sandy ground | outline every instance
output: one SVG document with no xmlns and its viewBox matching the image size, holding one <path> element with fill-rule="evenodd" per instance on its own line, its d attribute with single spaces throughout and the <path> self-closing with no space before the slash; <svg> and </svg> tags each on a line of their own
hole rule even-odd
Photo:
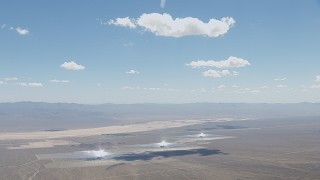
<svg viewBox="0 0 320 180">
<path fill-rule="evenodd" d="M 72 137 L 84 137 L 105 134 L 112 134 L 127 133 L 142 132 L 156 130 L 172 128 L 176 128 L 186 126 L 200 124 L 207 122 L 220 122 L 237 121 L 252 120 L 252 118 L 244 118 L 236 119 L 228 117 L 226 118 L 207 119 L 185 120 L 181 120 L 159 121 L 155 121 L 137 124 L 122 125 L 101 127 L 96 128 L 76 129 L 60 131 L 44 131 L 24 132 L 0 133 L 0 140 L 7 140 L 40 139 L 52 139 Z"/>
<path fill-rule="evenodd" d="M 80 129 L 60 131 L 52 131 L 54 132 L 46 131 L 41 131 L 29 132 L 21 133 L 23 132 L 13 133 L 0 133 L 0 140 L 28 139 L 53 139 L 57 138 L 76 137 L 83 137 L 97 135 L 106 134 L 129 133 L 147 131 L 157 130 L 161 129 L 174 128 L 198 124 L 202 123 L 209 120 L 173 120 L 171 121 L 157 121 L 140 124 L 123 125 L 102 127 L 96 128 Z"/>
<path fill-rule="evenodd" d="M 62 140 L 44 140 L 46 141 L 29 142 L 27 144 L 19 145 L 20 146 L 6 147 L 9 149 L 24 149 L 41 148 L 48 148 L 60 145 L 75 145 L 80 144 L 72 141 Z"/>
</svg>

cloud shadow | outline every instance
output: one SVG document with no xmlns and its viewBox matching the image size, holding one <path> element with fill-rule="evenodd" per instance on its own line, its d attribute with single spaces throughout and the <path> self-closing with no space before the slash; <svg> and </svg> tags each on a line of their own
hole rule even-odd
<svg viewBox="0 0 320 180">
<path fill-rule="evenodd" d="M 115 157 L 112 159 L 118 160 L 131 161 L 142 160 L 146 161 L 148 160 L 152 160 L 153 158 L 162 157 L 164 158 L 175 157 L 190 155 L 194 155 L 197 154 L 201 156 L 206 156 L 218 154 L 228 155 L 219 150 L 201 149 L 193 149 L 191 150 L 178 150 L 151 152 L 138 153 L 124 154 L 120 156 L 116 157 Z"/>
</svg>

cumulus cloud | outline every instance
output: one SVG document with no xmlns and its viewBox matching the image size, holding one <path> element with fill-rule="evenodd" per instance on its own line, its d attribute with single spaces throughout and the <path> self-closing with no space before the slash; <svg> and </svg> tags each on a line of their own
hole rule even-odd
<svg viewBox="0 0 320 180">
<path fill-rule="evenodd" d="M 189 17 L 183 18 L 179 18 L 173 19 L 170 14 L 165 14 L 152 13 L 150 14 L 142 14 L 137 20 L 137 24 L 142 27 L 147 31 L 151 32 L 159 36 L 165 36 L 180 37 L 194 35 L 201 35 L 211 37 L 217 37 L 226 33 L 227 33 L 230 28 L 235 22 L 233 18 L 228 17 L 224 17 L 220 20 L 210 19 L 208 23 L 206 23 L 196 18 Z"/>
<path fill-rule="evenodd" d="M 317 75 L 316 78 L 316 82 L 320 82 L 320 75 Z"/>
<path fill-rule="evenodd" d="M 235 76 L 239 75 L 239 73 L 235 71 L 231 72 L 228 70 L 217 71 L 215 70 L 210 69 L 208 70 L 203 72 L 202 75 L 205 77 L 210 77 L 217 78 L 231 76 Z"/>
<path fill-rule="evenodd" d="M 284 81 L 288 79 L 285 77 L 281 78 L 274 78 L 274 81 Z"/>
<path fill-rule="evenodd" d="M 16 77 L 8 77 L 3 79 L 5 80 L 3 81 L 15 81 L 19 79 Z"/>
<path fill-rule="evenodd" d="M 127 74 L 139 74 L 141 72 L 134 70 L 130 70 L 125 73 Z"/>
<path fill-rule="evenodd" d="M 14 29 L 17 31 L 15 32 L 17 32 L 21 35 L 28 35 L 29 34 L 29 30 L 19 27 L 18 27 Z"/>
<path fill-rule="evenodd" d="M 210 67 L 221 68 L 230 68 L 243 67 L 251 65 L 247 60 L 240 58 L 232 56 L 231 55 L 228 59 L 219 61 L 210 60 L 206 61 L 203 60 L 193 61 L 188 64 L 185 65 L 190 66 L 192 67 L 190 68 L 206 68 Z"/>
<path fill-rule="evenodd" d="M 71 81 L 67 80 L 63 80 L 53 79 L 54 80 L 50 80 L 49 82 L 56 83 L 68 83 Z"/>
<path fill-rule="evenodd" d="M 147 13 L 140 15 L 140 17 L 136 19 L 132 19 L 128 17 L 122 18 L 117 18 L 114 20 L 109 20 L 108 24 L 113 25 L 127 27 L 134 29 L 138 26 L 142 28 L 146 31 L 153 33 L 158 36 L 176 37 L 176 38 L 185 36 L 198 35 L 210 37 L 217 37 L 223 35 L 228 32 L 231 27 L 235 24 L 235 20 L 231 17 L 224 17 L 219 20 L 212 18 L 207 23 L 202 21 L 197 18 L 190 17 L 182 18 L 177 18 L 173 19 L 171 15 L 166 13 L 162 14 L 156 13 L 145 14 Z"/>
<path fill-rule="evenodd" d="M 82 70 L 86 68 L 82 65 L 80 65 L 74 62 L 75 61 L 71 61 L 69 62 L 65 62 L 61 65 L 59 66 L 62 68 L 69 70 Z"/>
<path fill-rule="evenodd" d="M 160 0 L 160 7 L 163 8 L 165 7 L 166 0 Z"/>
<path fill-rule="evenodd" d="M 43 84 L 42 83 L 38 83 L 32 82 L 34 83 L 16 83 L 16 85 L 24 87 L 43 87 Z"/>
<path fill-rule="evenodd" d="M 109 20 L 108 23 L 109 25 L 113 25 L 125 27 L 128 27 L 132 29 L 136 28 L 135 21 L 135 20 L 128 18 L 130 17 L 126 17 L 124 18 L 117 18 L 114 20 Z"/>
</svg>

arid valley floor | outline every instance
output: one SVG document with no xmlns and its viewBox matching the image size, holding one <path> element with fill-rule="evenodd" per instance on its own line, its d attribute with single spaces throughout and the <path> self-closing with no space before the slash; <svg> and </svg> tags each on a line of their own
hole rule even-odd
<svg viewBox="0 0 320 180">
<path fill-rule="evenodd" d="M 66 130 L 56 130 L 39 132 L 30 132 L 22 134 L 10 132 L 0 134 L 0 180 L 17 179 L 49 180 L 60 179 L 90 179 L 94 180 L 103 179 L 267 179 L 320 179 L 320 123 L 317 117 L 303 118 L 241 119 L 233 118 L 203 119 L 176 121 L 171 124 L 143 123 L 123 127 L 100 129 L 93 129 L 93 132 L 81 136 L 77 133 L 72 135 Z M 99 149 L 116 155 L 96 158 L 71 155 L 76 152 L 86 152 Z M 179 144 L 179 146 L 166 147 L 144 146 L 144 144 L 156 143 L 164 140 Z M 217 137 L 210 139 L 196 139 L 191 136 L 202 132 Z"/>
</svg>

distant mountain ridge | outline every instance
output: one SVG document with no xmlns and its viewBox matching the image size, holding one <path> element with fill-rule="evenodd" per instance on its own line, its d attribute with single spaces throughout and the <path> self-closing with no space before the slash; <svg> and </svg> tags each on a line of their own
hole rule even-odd
<svg viewBox="0 0 320 180">
<path fill-rule="evenodd" d="M 198 103 L 176 104 L 153 104 L 149 103 L 143 104 L 108 104 L 90 105 L 70 103 L 57 103 L 35 102 L 17 102 L 13 103 L 0 103 L 0 131 L 9 131 L 16 128 L 18 123 L 20 130 L 28 130 L 35 129 L 39 130 L 62 129 L 74 128 L 95 127 L 108 125 L 134 123 L 155 120 L 189 119 L 196 118 L 234 117 L 274 118 L 283 117 L 305 117 L 309 116 L 320 117 L 320 103 L 306 103 L 284 104 L 250 103 Z"/>
</svg>

